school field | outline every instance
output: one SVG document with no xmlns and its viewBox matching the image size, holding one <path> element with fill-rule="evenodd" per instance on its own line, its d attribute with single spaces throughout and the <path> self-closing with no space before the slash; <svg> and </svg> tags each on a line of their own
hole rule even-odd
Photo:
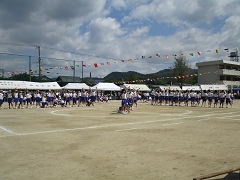
<svg viewBox="0 0 240 180">
<path fill-rule="evenodd" d="M 126 115 L 116 113 L 121 101 L 111 101 L 107 103 L 97 103 L 96 106 L 84 107 L 36 109 L 7 109 L 6 104 L 4 109 L 0 110 L 0 180 L 46 180 L 50 179 L 57 180 L 75 179 L 120 180 L 154 180 L 158 179 L 165 180 L 186 180 L 224 170 L 240 167 L 240 158 L 239 154 L 240 142 L 240 112 L 240 100 L 235 100 L 232 108 L 216 108 L 153 106 L 148 103 L 139 102 L 139 106 Z"/>
</svg>

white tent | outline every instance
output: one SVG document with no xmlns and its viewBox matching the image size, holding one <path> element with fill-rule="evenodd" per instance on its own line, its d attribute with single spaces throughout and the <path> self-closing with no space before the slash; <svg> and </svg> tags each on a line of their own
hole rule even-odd
<svg viewBox="0 0 240 180">
<path fill-rule="evenodd" d="M 204 90 L 228 90 L 228 86 L 226 85 L 200 85 L 201 89 Z"/>
<path fill-rule="evenodd" d="M 188 90 L 201 91 L 201 90 L 200 86 L 182 86 L 182 90 L 187 91 Z"/>
<path fill-rule="evenodd" d="M 162 90 L 180 90 L 182 89 L 178 86 L 160 86 L 158 87 Z"/>
<path fill-rule="evenodd" d="M 43 83 L 35 82 L 29 82 L 25 81 L 26 89 L 31 89 L 46 90 L 57 90 L 61 89 L 61 88 L 57 82 L 47 82 Z"/>
<path fill-rule="evenodd" d="M 84 83 L 68 83 L 68 84 L 62 87 L 62 89 L 72 89 L 76 90 L 85 89 L 89 89 L 90 87 Z"/>
<path fill-rule="evenodd" d="M 120 87 L 116 85 L 113 83 L 100 83 L 102 82 L 99 83 L 96 85 L 92 87 L 89 88 L 99 90 L 106 91 L 120 91 Z"/>
<path fill-rule="evenodd" d="M 148 87 L 147 85 L 143 84 L 122 84 L 124 85 L 120 87 L 123 88 L 128 88 L 140 91 L 151 91 Z"/>
<path fill-rule="evenodd" d="M 12 81 L 4 80 L 0 80 L 0 89 L 26 89 L 26 85 L 25 85 L 24 81 Z"/>
<path fill-rule="evenodd" d="M 36 82 L 20 81 L 11 81 L 1 80 L 0 83 L 0 89 L 33 89 L 46 90 L 48 89 L 53 90 L 57 90 L 62 88 L 58 85 L 58 83 L 56 82 L 50 82 L 40 83 Z"/>
</svg>

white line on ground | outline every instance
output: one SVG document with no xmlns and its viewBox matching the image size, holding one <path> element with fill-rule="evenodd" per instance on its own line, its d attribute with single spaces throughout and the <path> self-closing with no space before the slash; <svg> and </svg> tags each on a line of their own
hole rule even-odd
<svg viewBox="0 0 240 180">
<path fill-rule="evenodd" d="M 163 126 L 169 126 L 181 124 L 184 122 L 178 122 L 180 123 L 175 123 L 167 124 L 163 124 Z"/>
<path fill-rule="evenodd" d="M 221 113 L 217 112 L 214 114 L 208 114 L 197 116 L 180 116 L 184 113 L 180 114 L 178 114 L 179 116 L 179 118 L 174 118 L 161 120 L 157 120 L 138 122 L 132 122 L 119 124 L 115 124 L 97 125 L 93 126 L 76 128 L 68 129 L 60 129 L 45 131 L 34 132 L 28 133 L 18 134 L 11 131 L 5 128 L 0 126 L 0 128 L 12 134 L 10 135 L 0 136 L 1 139 L 1 137 L 16 136 L 22 136 L 40 134 L 49 133 L 62 132 L 79 130 L 96 129 L 104 128 L 109 127 L 113 127 L 131 125 L 142 124 L 153 123 L 170 121 L 174 121 L 179 120 L 192 118 L 191 119 L 202 117 L 205 118 L 209 116 L 213 116 L 215 117 L 216 115 L 219 116 L 226 114 L 234 114 L 231 112 L 225 113 Z M 56 110 L 51 112 L 51 113 L 57 115 L 61 115 L 61 116 L 65 115 L 69 116 L 69 114 L 55 114 L 55 112 L 61 111 L 59 110 Z M 164 124 L 163 126 L 166 126 L 180 124 L 184 122 L 179 122 L 181 123 Z M 189 114 L 193 111 L 188 111 L 183 114 Z M 90 116 L 85 116 L 88 117 Z"/>
<path fill-rule="evenodd" d="M 19 134 L 15 133 L 12 131 L 8 129 L 1 126 L 0 125 L 0 129 L 1 129 L 9 133 L 16 135 L 17 135 Z"/>
<path fill-rule="evenodd" d="M 132 129 L 128 129 L 116 130 L 118 132 L 125 131 L 129 131 L 139 129 L 137 128 L 130 128 Z"/>
</svg>

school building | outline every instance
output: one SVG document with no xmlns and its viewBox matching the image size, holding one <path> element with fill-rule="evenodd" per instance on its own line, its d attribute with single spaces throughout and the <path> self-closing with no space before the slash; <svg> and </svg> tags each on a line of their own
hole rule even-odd
<svg viewBox="0 0 240 180">
<path fill-rule="evenodd" d="M 231 90 L 236 87 L 240 87 L 240 62 L 236 61 L 224 60 L 215 60 L 213 61 L 212 61 L 196 63 L 196 65 L 198 68 L 198 84 L 222 84 L 227 85 L 229 90 Z"/>
</svg>

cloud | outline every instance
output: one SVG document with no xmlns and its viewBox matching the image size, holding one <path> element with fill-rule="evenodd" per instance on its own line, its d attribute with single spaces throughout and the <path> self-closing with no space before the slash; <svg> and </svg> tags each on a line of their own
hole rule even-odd
<svg viewBox="0 0 240 180">
<path fill-rule="evenodd" d="M 62 59 L 67 59 L 71 61 L 61 61 L 44 59 L 43 64 L 46 68 L 52 66 L 68 66 L 75 61 L 80 64 L 82 60 L 86 64 L 111 62 L 110 66 L 100 66 L 96 68 L 88 66 L 84 69 L 84 74 L 88 76 L 91 71 L 93 76 L 102 77 L 113 71 L 137 71 L 141 73 L 158 71 L 162 69 L 170 67 L 174 60 L 171 54 L 177 54 L 182 51 L 187 55 L 192 52 L 202 51 L 201 56 L 188 57 L 193 67 L 195 62 L 219 59 L 228 59 L 227 55 L 223 48 L 232 49 L 239 46 L 240 24 L 240 2 L 237 0 L 231 0 L 227 1 L 221 0 L 201 1 L 203 0 L 170 0 L 166 1 L 158 0 L 115 0 L 111 1 L 103 0 L 80 0 L 68 2 L 63 0 L 53 1 L 44 0 L 40 1 L 36 0 L 23 0 L 20 2 L 12 0 L 2 0 L 0 8 L 0 42 L 8 42 L 13 43 L 12 45 L 0 43 L 0 51 L 38 56 L 38 52 L 35 45 L 41 45 L 41 56 Z M 28 57 L 23 61 L 25 64 L 18 62 L 15 57 L 11 59 L 1 56 L 0 59 L 0 66 L 11 71 L 12 63 L 14 63 L 15 67 L 28 68 Z M 60 72 L 58 68 L 58 73 L 67 74 L 72 75 L 72 70 Z M 25 44 L 27 46 L 16 46 L 14 43 Z M 37 67 L 36 59 L 33 58 L 34 67 Z M 161 57 L 155 57 L 155 53 L 161 53 Z M 220 50 L 218 54 L 215 53 L 215 48 Z M 212 50 L 212 53 L 207 53 L 208 48 Z M 169 55 L 168 59 L 164 58 L 164 55 Z M 81 74 L 80 67 L 77 74 Z M 133 61 L 127 61 L 131 57 Z M 144 54 L 147 58 L 142 59 Z M 125 62 L 121 61 L 123 58 Z"/>
</svg>

